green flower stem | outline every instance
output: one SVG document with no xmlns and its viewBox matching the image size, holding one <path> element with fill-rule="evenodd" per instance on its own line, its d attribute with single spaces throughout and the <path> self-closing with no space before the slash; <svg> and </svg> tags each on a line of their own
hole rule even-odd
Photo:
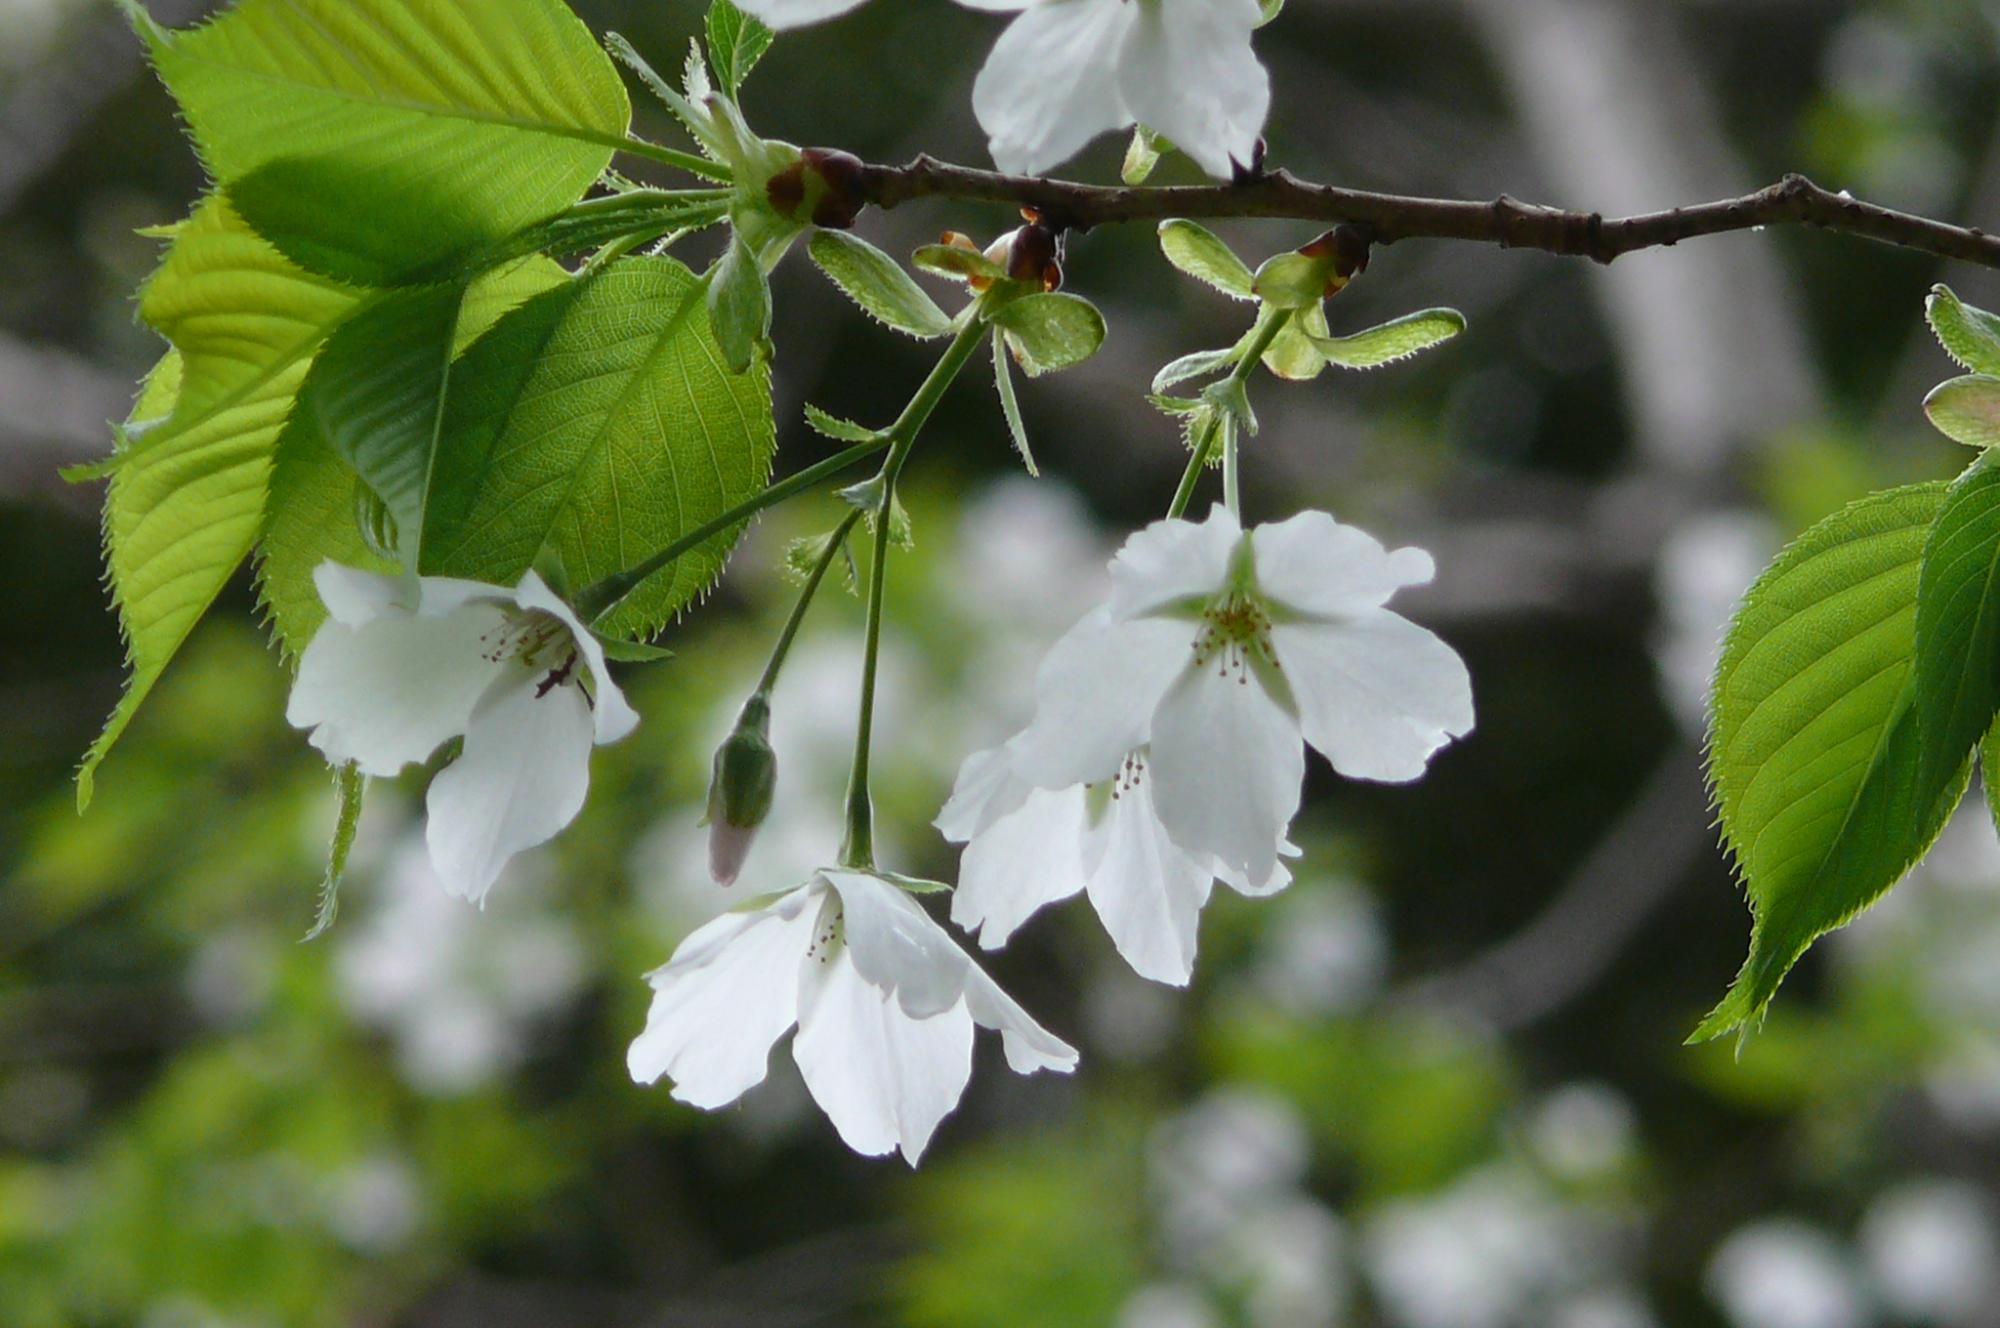
<svg viewBox="0 0 2000 1328">
<path fill-rule="evenodd" d="M 665 164 L 699 177 L 729 184 L 733 178 L 727 168 L 702 156 L 635 138 L 628 137 L 612 141 L 611 145 L 629 153 Z"/>
<path fill-rule="evenodd" d="M 873 813 L 869 782 L 872 727 L 884 593 L 896 483 L 916 439 L 945 392 L 980 347 L 988 330 L 974 309 L 968 313 L 950 345 L 887 434 L 893 443 L 879 473 L 883 488 L 874 513 L 874 538 L 867 604 L 863 669 L 854 752 L 847 798 L 846 835 L 840 856 L 844 867 L 874 869 Z"/>
<path fill-rule="evenodd" d="M 1192 499 L 1200 474 L 1211 458 L 1218 432 L 1224 436 L 1223 464 L 1226 505 L 1239 514 L 1236 469 L 1237 429 L 1225 428 L 1212 414 L 1210 422 L 1194 440 L 1191 456 L 1167 513 L 1168 519 L 1181 519 Z M 1248 342 L 1224 383 L 1245 386 L 1266 351 L 1295 314 L 1295 310 L 1267 310 L 1260 318 Z"/>
<path fill-rule="evenodd" d="M 576 597 L 575 606 L 582 619 L 595 623 L 610 613 L 640 584 L 716 534 L 815 485 L 892 444 L 887 434 L 856 444 L 765 488 L 758 494 L 688 532 L 633 567 L 587 587 Z"/>
<path fill-rule="evenodd" d="M 754 694 L 768 695 L 774 687 L 789 651 L 808 609 L 833 562 L 844 546 L 853 527 L 863 514 L 860 509 L 853 509 L 843 519 L 829 538 L 826 548 L 815 562 L 773 649 Z"/>
</svg>

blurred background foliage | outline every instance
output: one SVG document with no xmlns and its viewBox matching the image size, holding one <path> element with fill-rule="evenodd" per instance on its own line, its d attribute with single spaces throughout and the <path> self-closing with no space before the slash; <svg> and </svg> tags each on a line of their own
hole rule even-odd
<svg viewBox="0 0 2000 1328">
<path fill-rule="evenodd" d="M 1744 1054 L 1679 1044 L 1741 960 L 1748 920 L 1715 848 L 1698 763 L 1703 685 L 1729 605 L 1784 536 L 1872 486 L 1949 473 L 1962 458 L 1923 426 L 1921 392 L 1950 371 L 1918 319 L 1932 281 L 2000 305 L 1995 276 L 1831 237 L 1777 232 L 1707 240 L 1595 270 L 1573 261 L 1416 241 L 1390 249 L 1328 310 L 1337 331 L 1433 302 L 1464 308 L 1473 330 L 1447 350 L 1376 375 L 1256 386 L 1264 430 L 1246 459 L 1246 505 L 1261 519 L 1313 505 L 1438 554 L 1439 582 L 1407 603 L 1472 663 L 1481 725 L 1411 788 L 1310 781 L 1299 883 L 1263 903 L 1219 894 L 1186 995 L 1133 978 L 1080 905 L 1038 919 L 992 967 L 1086 1058 L 1073 1080 L 982 1072 L 918 1171 L 845 1153 L 780 1054 L 765 1087 L 712 1118 L 628 1083 L 622 1052 L 644 1017 L 643 973 L 732 897 L 706 883 L 696 824 L 708 761 L 784 612 L 784 545 L 835 520 L 831 500 L 802 500 L 755 529 L 718 591 L 667 638 L 679 658 L 627 676 L 643 729 L 598 757 L 589 808 L 551 849 L 520 862 L 481 912 L 445 898 L 424 865 L 418 779 L 374 789 L 338 924 L 304 945 L 333 800 L 325 772 L 282 718 L 285 678 L 239 585 L 110 761 L 90 816 L 76 816 L 68 774 L 117 693 L 121 652 L 97 577 L 96 489 L 61 485 L 57 465 L 99 454 L 156 347 L 130 304 L 157 251 L 135 228 L 180 216 L 202 185 L 167 102 L 108 3 L 0 1 L 0 575 L 0 1324 L 231 1328 L 847 1325 L 1230 1328 L 1819 1328 L 1993 1324 L 2000 1295 L 2000 847 L 1984 819 L 1961 819 L 1927 865 L 1869 917 L 1814 952 Z M 2000 214 L 2000 10 L 1982 0 L 1296 0 L 1259 42 L 1277 83 L 1271 159 L 1310 177 L 1410 192 L 1516 195 L 1622 212 L 1730 194 L 1794 168 L 1888 204 L 1977 224 Z M 950 397 L 912 467 L 918 552 L 894 566 L 879 785 L 894 866 L 949 878 L 953 859 L 927 825 L 961 757 L 1022 719 L 1034 660 L 1093 599 L 1120 533 L 1162 511 L 1183 458 L 1141 389 L 1159 363 L 1235 336 L 1241 310 L 1175 276 L 1140 227 L 1075 238 L 1068 275 L 1112 320 L 1104 354 L 1024 393 L 1046 479 L 1021 478 L 979 372 Z M 893 0 L 777 45 L 747 94 L 760 130 L 885 158 L 984 159 L 967 92 L 996 24 L 941 0 Z M 857 663 L 858 605 L 835 594 L 817 610 L 776 698 L 782 793 L 742 888 L 783 888 L 833 851 Z M 777 273 L 781 465 L 820 456 L 799 405 L 886 420 L 922 373 L 928 353 L 859 318 L 798 258 Z M 700 17 L 695 0 L 589 0 L 579 8 L 669 66 Z M 998 210 L 922 203 L 861 224 L 887 248 L 1012 224 Z M 1297 226 L 1224 228 L 1252 259 L 1307 238 Z M 1070 171 L 1110 179 L 1122 145 L 1104 141 Z M 200 0 L 153 0 L 164 21 L 195 18 Z"/>
</svg>

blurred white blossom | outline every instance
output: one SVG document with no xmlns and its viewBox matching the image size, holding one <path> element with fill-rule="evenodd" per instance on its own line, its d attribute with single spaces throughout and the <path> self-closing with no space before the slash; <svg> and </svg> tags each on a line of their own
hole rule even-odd
<svg viewBox="0 0 2000 1328">
<path fill-rule="evenodd" d="M 1797 1220 L 1778 1218 L 1758 1221 L 1733 1232 L 1711 1258 L 1704 1277 L 1706 1290 L 1736 1328 L 1862 1328 L 1876 1321 L 1848 1252 L 1828 1234 Z"/>
</svg>

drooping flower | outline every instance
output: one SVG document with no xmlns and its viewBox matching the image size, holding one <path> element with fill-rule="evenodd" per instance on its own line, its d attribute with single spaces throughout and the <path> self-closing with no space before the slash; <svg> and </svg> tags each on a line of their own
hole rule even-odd
<svg viewBox="0 0 2000 1328">
<path fill-rule="evenodd" d="M 1269 77 L 1252 50 L 1251 35 L 1264 16 L 1259 0 L 958 0 L 969 8 L 1020 14 L 999 38 L 975 83 L 974 108 L 1001 171 L 1039 173 L 1065 161 L 1099 134 L 1141 122 L 1164 136 L 1213 176 L 1228 178 L 1234 162 L 1251 164 L 1270 103 Z M 858 7 L 862 0 L 743 0 L 743 8 L 775 27 L 797 26 L 827 19 Z"/>
<path fill-rule="evenodd" d="M 550 839 L 574 818 L 586 797 L 590 750 L 628 735 L 638 720 L 609 675 L 602 647 L 572 610 L 531 570 L 514 589 L 450 578 L 381 576 L 327 561 L 315 571 L 315 583 L 330 616 L 303 653 L 286 714 L 290 724 L 312 730 L 308 740 L 335 764 L 355 763 L 364 775 L 389 776 L 426 759 L 449 738 L 464 737 L 462 753 L 432 780 L 427 797 L 427 843 L 433 866 L 451 894 L 480 901 L 512 855 Z"/>
<path fill-rule="evenodd" d="M 1009 1067 L 1020 1073 L 1072 1070 L 1078 1053 L 1044 1029 L 993 982 L 903 888 L 870 873 L 825 868 L 803 885 L 753 909 L 724 914 L 687 936 L 666 965 L 648 976 L 655 993 L 644 1030 L 628 1050 L 628 1069 L 638 1083 L 672 1079 L 675 1098 L 706 1110 L 728 1105 L 765 1078 L 771 1047 L 796 1024 L 792 1053 L 810 1093 L 851 1149 L 871 1157 L 897 1150 L 914 1166 L 940 1121 L 955 1107 L 969 1078 L 974 1026 L 1000 1031 Z"/>
<path fill-rule="evenodd" d="M 1038 671 L 1036 717 L 1009 745 L 1011 772 L 1044 791 L 1105 784 L 1141 749 L 1154 810 L 1170 841 L 1188 855 L 1255 886 L 1270 883 L 1299 799 L 1306 742 L 1349 777 L 1400 783 L 1420 777 L 1435 750 L 1474 726 L 1469 677 L 1459 656 L 1433 634 L 1384 607 L 1397 588 L 1425 583 L 1434 575 L 1430 556 L 1412 547 L 1389 552 L 1373 538 L 1318 511 L 1247 531 L 1220 505 L 1205 522 L 1163 520 L 1132 536 L 1111 563 L 1112 597 L 1059 640 Z"/>
<path fill-rule="evenodd" d="M 1039 789 L 1015 772 L 1011 744 L 968 757 L 936 826 L 952 841 L 966 843 L 952 906 L 952 922 L 976 934 L 983 948 L 997 949 L 1039 908 L 1083 891 L 1089 898 L 1121 954 L 1141 977 L 1182 986 L 1192 977 L 1199 914 L 1218 874 L 1244 894 L 1268 894 L 1289 883 L 1289 872 L 1279 863 L 1268 879 L 1255 882 L 1175 845 L 1154 809 L 1146 748 L 1129 753 L 1109 780 L 1057 789 Z"/>
</svg>

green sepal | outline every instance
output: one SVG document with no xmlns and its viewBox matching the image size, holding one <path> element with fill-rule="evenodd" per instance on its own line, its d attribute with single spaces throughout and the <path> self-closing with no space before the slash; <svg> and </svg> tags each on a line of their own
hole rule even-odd
<svg viewBox="0 0 2000 1328">
<path fill-rule="evenodd" d="M 836 286 L 865 312 L 891 328 L 920 339 L 934 339 L 949 334 L 954 323 L 890 256 L 861 238 L 845 231 L 817 230 L 807 245 L 811 258 Z"/>
<path fill-rule="evenodd" d="M 592 635 L 602 649 L 607 660 L 628 663 L 656 663 L 675 657 L 675 652 L 669 649 L 641 641 L 623 639 L 593 630 Z"/>
<path fill-rule="evenodd" d="M 886 476 L 879 474 L 836 491 L 836 497 L 862 512 L 872 529 L 882 510 L 882 500 L 887 481 Z M 891 493 L 889 507 L 889 537 L 898 547 L 909 549 L 914 547 L 914 530 L 912 522 L 898 495 Z"/>
<path fill-rule="evenodd" d="M 990 315 L 990 321 L 1005 331 L 1009 348 L 1031 377 L 1074 366 L 1093 355 L 1102 344 L 1107 331 L 1102 314 L 1087 299 L 1061 292 L 1043 292 L 1023 296 L 1004 303 Z"/>
<path fill-rule="evenodd" d="M 1359 332 L 1338 337 L 1308 335 L 1308 339 L 1327 363 L 1347 369 L 1369 369 L 1401 361 L 1448 341 L 1465 330 L 1466 322 L 1462 314 L 1450 308 L 1435 308 L 1412 313 Z"/>
<path fill-rule="evenodd" d="M 1135 125 L 1127 150 L 1121 164 L 1120 176 L 1123 182 L 1131 186 L 1141 185 L 1150 177 L 1164 153 L 1171 149 L 1171 144 L 1144 125 Z"/>
<path fill-rule="evenodd" d="M 1162 367 L 1156 374 L 1151 383 L 1151 392 L 1158 394 L 1181 382 L 1232 368 L 1239 360 L 1244 348 L 1243 342 L 1234 347 L 1194 352 L 1182 356 Z"/>
<path fill-rule="evenodd" d="M 836 539 L 841 542 L 840 553 L 844 559 L 845 584 L 849 593 L 857 593 L 859 588 L 859 570 L 847 538 L 847 528 L 843 526 L 816 536 L 798 537 L 787 545 L 784 557 L 784 571 L 793 582 L 804 583 L 827 554 L 830 543 Z"/>
<path fill-rule="evenodd" d="M 1206 228 L 1186 219 L 1170 219 L 1159 224 L 1158 237 L 1163 254 L 1175 268 L 1234 298 L 1247 301 L 1255 299 L 1253 274 L 1228 245 Z"/>
<path fill-rule="evenodd" d="M 804 415 L 808 424 L 815 432 L 833 440 L 854 443 L 874 441 L 882 438 L 882 432 L 834 415 L 809 402 L 804 405 Z"/>
<path fill-rule="evenodd" d="M 2000 379 L 1986 374 L 1967 374 L 1948 380 L 1932 390 L 1923 401 L 1923 410 L 1932 424 L 1949 438 L 1971 447 L 1990 448 L 2000 444 Z"/>
<path fill-rule="evenodd" d="M 909 893 L 922 894 L 950 893 L 954 888 L 949 884 L 926 878 L 916 877 L 899 873 L 876 870 L 868 873 Z"/>
</svg>

